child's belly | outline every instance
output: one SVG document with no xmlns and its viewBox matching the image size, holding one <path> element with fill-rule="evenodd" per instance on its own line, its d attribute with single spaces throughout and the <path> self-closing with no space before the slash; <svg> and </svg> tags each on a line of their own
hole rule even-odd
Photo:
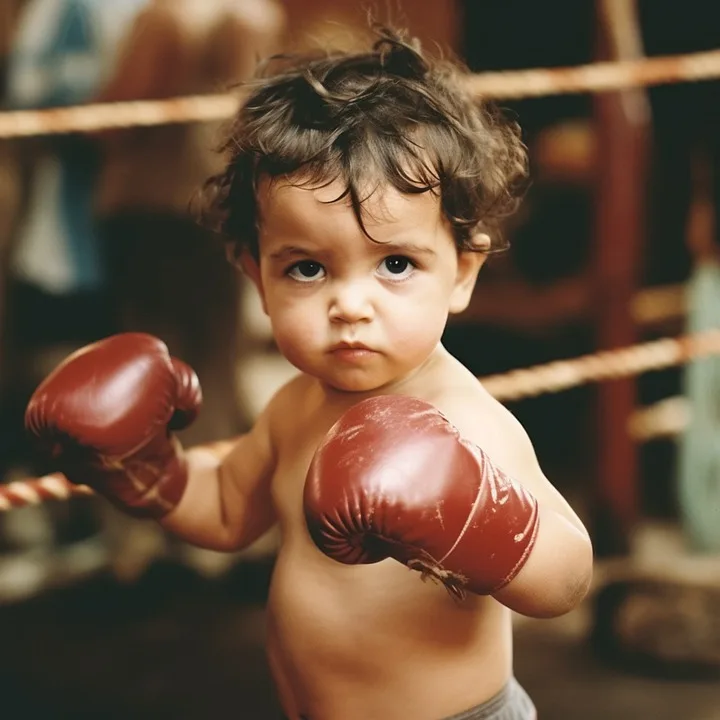
<svg viewBox="0 0 720 720">
<path fill-rule="evenodd" d="M 472 596 L 458 603 L 442 587 L 421 580 L 418 574 L 391 560 L 374 565 L 351 567 L 330 561 L 303 540 L 286 542 L 277 560 L 269 601 L 268 653 L 285 709 L 293 720 L 302 713 L 312 720 L 352 720 L 371 717 L 377 720 L 404 718 L 436 720 L 462 711 L 492 697 L 507 682 L 512 672 L 511 624 L 509 612 L 492 599 Z"/>
</svg>

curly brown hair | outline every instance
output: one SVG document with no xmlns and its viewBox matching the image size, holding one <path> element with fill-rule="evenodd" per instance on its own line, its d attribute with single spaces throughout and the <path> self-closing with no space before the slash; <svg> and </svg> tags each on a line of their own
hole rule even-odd
<svg viewBox="0 0 720 720">
<path fill-rule="evenodd" d="M 376 28 L 377 38 L 367 53 L 327 53 L 297 57 L 277 56 L 268 60 L 248 87 L 248 93 L 219 149 L 228 159 L 223 171 L 205 182 L 203 215 L 229 242 L 235 258 L 245 248 L 258 258 L 258 222 L 257 191 L 260 178 L 288 179 L 304 186 L 322 187 L 340 179 L 346 189 L 336 200 L 348 198 L 364 233 L 363 202 L 379 186 L 388 182 L 402 193 L 437 192 L 459 250 L 478 250 L 473 238 L 478 232 L 496 230 L 499 219 L 515 210 L 527 169 L 527 156 L 516 124 L 504 118 L 497 109 L 472 97 L 462 85 L 466 70 L 457 63 L 425 57 L 416 41 L 395 30 Z M 497 233 L 491 233 L 491 250 L 504 249 L 505 243 Z"/>
</svg>

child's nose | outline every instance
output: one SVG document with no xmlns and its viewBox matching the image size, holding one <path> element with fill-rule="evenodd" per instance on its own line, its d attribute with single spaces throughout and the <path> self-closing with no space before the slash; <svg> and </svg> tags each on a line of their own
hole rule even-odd
<svg viewBox="0 0 720 720">
<path fill-rule="evenodd" d="M 368 321 L 372 319 L 374 312 L 370 289 L 367 283 L 362 281 L 338 283 L 334 289 L 330 304 L 329 315 L 331 322 L 355 323 Z"/>
</svg>

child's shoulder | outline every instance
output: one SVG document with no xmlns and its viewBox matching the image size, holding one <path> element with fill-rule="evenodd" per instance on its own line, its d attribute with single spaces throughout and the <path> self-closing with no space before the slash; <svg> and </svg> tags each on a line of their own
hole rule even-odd
<svg viewBox="0 0 720 720">
<path fill-rule="evenodd" d="M 273 433 L 277 432 L 281 433 L 288 423 L 297 424 L 303 413 L 307 412 L 317 388 L 317 383 L 314 379 L 303 373 L 297 373 L 278 388 L 270 399 L 263 412 L 265 419 Z"/>
<path fill-rule="evenodd" d="M 514 415 L 485 389 L 481 382 L 468 371 L 450 374 L 445 382 L 441 383 L 424 398 L 436 407 L 458 430 L 462 437 L 502 456 L 512 454 L 522 450 L 521 455 L 534 452 L 529 438 L 524 428 Z"/>
</svg>

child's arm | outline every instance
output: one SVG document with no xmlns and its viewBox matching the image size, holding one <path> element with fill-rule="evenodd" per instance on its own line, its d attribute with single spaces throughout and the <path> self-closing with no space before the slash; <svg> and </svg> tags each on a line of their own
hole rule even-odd
<svg viewBox="0 0 720 720">
<path fill-rule="evenodd" d="M 494 594 L 495 598 L 516 612 L 533 617 L 554 617 L 572 610 L 586 595 L 591 583 L 593 568 L 593 549 L 588 533 L 582 522 L 564 498 L 543 473 L 528 434 L 517 419 L 504 407 L 488 396 L 488 409 L 479 413 L 477 407 L 470 405 L 461 397 L 454 396 L 440 403 L 441 408 L 458 428 L 462 436 L 482 448 L 492 463 L 516 482 L 536 500 L 538 512 L 538 533 L 525 563 L 511 582 Z"/>
<path fill-rule="evenodd" d="M 210 549 L 225 551 L 239 550 L 251 544 L 274 524 L 275 518 L 270 492 L 272 474 L 275 464 L 274 453 L 270 436 L 269 421 L 270 409 L 265 409 L 250 433 L 241 436 L 223 456 L 214 451 L 199 448 L 187 451 L 188 483 L 178 506 L 160 521 L 167 530 L 193 544 Z"/>
<path fill-rule="evenodd" d="M 582 524 L 527 457 L 529 442 L 518 437 L 518 427 L 495 415 L 485 432 L 477 432 L 477 409 L 461 399 L 455 407 L 446 402 L 441 409 L 458 425 L 465 425 L 464 433 L 434 406 L 417 398 L 382 396 L 356 404 L 334 426 L 314 456 L 305 486 L 305 512 L 311 537 L 325 554 L 347 564 L 370 563 L 391 557 L 439 581 L 461 598 L 466 591 L 491 596 L 520 613 L 547 618 L 569 612 L 586 594 L 592 573 L 592 547 Z M 479 446 L 479 436 L 485 437 L 487 450 Z"/>
<path fill-rule="evenodd" d="M 72 482 L 88 485 L 125 512 L 139 518 L 154 518 L 184 539 L 212 548 L 231 550 L 251 542 L 273 523 L 269 489 L 274 463 L 267 410 L 252 432 L 244 436 L 222 460 L 210 450 L 185 452 L 173 432 L 192 423 L 202 403 L 198 378 L 188 365 L 170 356 L 167 348 L 159 339 L 143 333 L 124 333 L 101 340 L 69 356 L 40 384 L 29 402 L 25 418 L 27 428 L 55 465 Z"/>
<path fill-rule="evenodd" d="M 514 430 L 508 429 L 512 444 L 513 459 L 497 457 L 498 464 L 508 463 L 507 469 L 538 502 L 538 532 L 534 546 L 526 562 L 513 581 L 494 595 L 497 600 L 518 613 L 533 617 L 554 617 L 570 611 L 582 601 L 590 587 L 593 569 L 593 549 L 587 530 L 570 506 L 542 472 L 530 440 L 519 422 Z"/>
</svg>

